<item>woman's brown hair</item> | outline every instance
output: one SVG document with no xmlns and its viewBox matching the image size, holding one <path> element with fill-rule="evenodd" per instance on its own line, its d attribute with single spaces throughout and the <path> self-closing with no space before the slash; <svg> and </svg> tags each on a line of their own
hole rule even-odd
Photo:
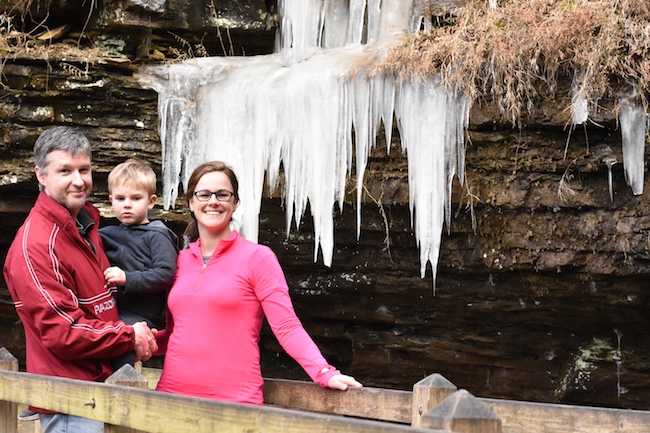
<svg viewBox="0 0 650 433">
<path fill-rule="evenodd" d="M 188 181 L 185 197 L 188 207 L 192 198 L 199 180 L 206 174 L 213 172 L 223 172 L 228 177 L 233 188 L 234 197 L 237 203 L 239 201 L 238 188 L 238 180 L 233 170 L 227 165 L 220 161 L 210 161 L 202 164 L 195 168 Z M 185 230 L 183 235 L 185 243 L 197 241 L 199 235 L 196 220 L 193 213 L 191 212 L 191 218 Z"/>
</svg>

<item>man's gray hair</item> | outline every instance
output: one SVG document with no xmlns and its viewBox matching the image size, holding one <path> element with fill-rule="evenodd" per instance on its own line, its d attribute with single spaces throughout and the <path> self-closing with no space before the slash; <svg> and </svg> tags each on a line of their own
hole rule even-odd
<svg viewBox="0 0 650 433">
<path fill-rule="evenodd" d="M 45 130 L 39 137 L 34 144 L 34 152 L 35 166 L 38 166 L 42 172 L 46 172 L 50 161 L 48 157 L 51 152 L 58 150 L 68 152 L 72 154 L 85 153 L 92 159 L 91 146 L 89 140 L 80 132 L 68 126 L 59 126 Z"/>
</svg>

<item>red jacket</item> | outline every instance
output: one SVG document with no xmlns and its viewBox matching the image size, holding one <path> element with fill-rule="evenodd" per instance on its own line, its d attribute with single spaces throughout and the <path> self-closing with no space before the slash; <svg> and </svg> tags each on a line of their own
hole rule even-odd
<svg viewBox="0 0 650 433">
<path fill-rule="evenodd" d="M 133 328 L 119 321 L 114 290 L 106 287 L 102 271 L 109 266 L 98 231 L 99 211 L 87 202 L 81 212 L 86 212 L 95 223 L 87 231 L 97 253 L 92 250 L 81 236 L 68 210 L 45 193 L 41 193 L 15 238 L 8 252 L 4 267 L 4 277 L 25 331 L 27 372 L 94 381 L 104 381 L 112 372 L 109 359 L 134 348 L 135 338 Z"/>
</svg>

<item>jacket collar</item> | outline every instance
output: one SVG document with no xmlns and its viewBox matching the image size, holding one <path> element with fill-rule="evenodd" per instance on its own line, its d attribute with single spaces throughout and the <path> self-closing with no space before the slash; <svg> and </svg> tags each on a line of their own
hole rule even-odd
<svg viewBox="0 0 650 433">
<path fill-rule="evenodd" d="M 38 197 L 34 206 L 34 210 L 40 213 L 59 226 L 66 228 L 70 227 L 77 231 L 77 226 L 70 213 L 64 206 L 43 192 L 40 192 Z M 86 212 L 80 212 L 79 217 L 84 227 L 89 228 L 89 223 L 99 224 L 99 212 L 92 204 L 87 202 L 81 209 Z M 81 216 L 85 213 L 85 218 Z"/>
<path fill-rule="evenodd" d="M 84 234 L 88 232 L 93 225 L 95 225 L 95 221 L 92 218 L 84 208 L 82 208 L 77 216 L 76 222 L 78 230 L 79 230 L 80 234 Z"/>
<path fill-rule="evenodd" d="M 223 254 L 234 245 L 234 244 L 240 237 L 239 233 L 235 230 L 232 230 L 230 234 L 227 238 L 222 238 L 216 248 L 212 256 L 219 256 Z M 202 254 L 200 246 L 200 238 L 195 242 L 191 243 L 189 248 L 192 254 L 202 259 Z"/>
</svg>

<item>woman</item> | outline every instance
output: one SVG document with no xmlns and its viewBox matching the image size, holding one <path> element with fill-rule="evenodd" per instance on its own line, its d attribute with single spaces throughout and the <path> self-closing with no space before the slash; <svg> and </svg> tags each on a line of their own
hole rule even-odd
<svg viewBox="0 0 650 433">
<path fill-rule="evenodd" d="M 284 276 L 275 254 L 267 247 L 247 241 L 230 227 L 232 215 L 239 201 L 237 180 L 233 171 L 221 162 L 207 162 L 196 168 L 189 179 L 186 196 L 192 218 L 185 233 L 193 242 L 179 254 L 175 282 L 169 294 L 167 327 L 156 335 L 162 352 L 166 352 L 163 370 L 157 390 L 199 397 L 259 405 L 263 404 L 263 381 L 260 366 L 259 338 L 264 316 L 284 349 L 297 361 L 314 381 L 323 387 L 345 390 L 350 386 L 362 387 L 353 377 L 344 375 L 328 364 L 295 315 Z"/>
</svg>

